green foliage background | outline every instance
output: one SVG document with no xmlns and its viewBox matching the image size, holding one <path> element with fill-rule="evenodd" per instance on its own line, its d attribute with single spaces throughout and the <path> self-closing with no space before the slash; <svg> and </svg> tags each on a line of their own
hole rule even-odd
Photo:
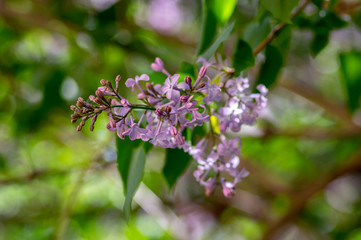
<svg viewBox="0 0 361 240">
<path fill-rule="evenodd" d="M 307 1 L 306 7 L 293 16 L 292 11 L 305 1 L 267 0 L 238 0 L 170 1 L 154 0 L 121 1 L 79 0 L 0 0 L 0 239 L 252 239 L 361 239 L 361 150 L 360 146 L 361 46 L 361 3 L 356 0 Z M 238 187 L 236 197 L 227 200 L 218 189 L 211 197 L 205 197 L 202 189 L 191 175 L 196 164 L 177 152 L 154 148 L 134 142 L 116 142 L 114 134 L 106 130 L 107 116 L 99 117 L 92 134 L 85 126 L 82 132 L 76 132 L 75 126 L 70 124 L 70 105 L 75 103 L 78 96 L 85 98 L 94 93 L 101 79 L 113 80 L 120 73 L 123 83 L 128 78 L 147 72 L 155 82 L 164 80 L 149 67 L 155 57 L 160 57 L 171 72 L 178 71 L 192 75 L 194 61 L 200 56 L 210 58 L 218 50 L 238 72 L 245 69 L 253 83 L 262 83 L 270 87 L 269 106 L 256 126 L 242 128 L 242 164 L 252 173 Z M 150 21 L 165 16 L 167 12 L 173 13 L 163 24 L 178 16 L 178 21 L 167 27 Z M 130 159 L 119 170 L 129 169 L 132 177 L 118 174 L 116 146 L 118 146 L 118 161 Z M 255 50 L 279 26 L 283 27 L 256 55 Z M 138 182 L 126 181 L 142 178 L 142 173 L 137 172 L 145 163 L 143 180 L 131 203 Z M 121 94 L 135 100 L 126 88 L 121 88 Z M 131 209 L 129 224 L 125 222 L 130 208 L 122 208 L 125 202 Z M 179 179 L 179 174 L 189 161 L 189 167 Z M 175 160 L 185 162 L 172 164 L 173 155 Z M 202 130 L 197 128 L 197 134 L 202 135 Z"/>
</svg>

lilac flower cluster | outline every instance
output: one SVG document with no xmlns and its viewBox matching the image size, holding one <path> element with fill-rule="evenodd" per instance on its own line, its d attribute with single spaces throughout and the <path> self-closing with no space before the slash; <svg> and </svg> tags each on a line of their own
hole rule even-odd
<svg viewBox="0 0 361 240">
<path fill-rule="evenodd" d="M 220 65 L 208 63 L 202 58 L 203 65 L 200 69 L 197 77 L 194 81 L 188 76 L 181 80 L 179 74 L 171 75 L 165 68 L 161 59 L 156 58 L 155 62 L 151 64 L 151 68 L 155 71 L 164 73 L 166 77 L 164 85 L 151 83 L 148 75 L 143 74 L 134 78 L 128 78 L 125 82 L 126 87 L 138 92 L 137 96 L 141 104 L 130 103 L 127 99 L 121 96 L 118 92 L 121 77 L 117 75 L 114 88 L 110 81 L 100 80 L 101 85 L 93 95 L 89 97 L 89 101 L 79 98 L 76 105 L 70 106 L 73 111 L 72 118 L 72 123 L 82 120 L 76 130 L 81 130 L 87 120 L 91 119 L 90 131 L 93 131 L 96 119 L 102 112 L 106 112 L 109 117 L 107 128 L 111 131 L 116 131 L 119 138 L 124 139 L 127 135 L 131 140 L 140 139 L 165 148 L 181 148 L 192 156 L 198 162 L 198 167 L 194 174 L 195 178 L 204 186 L 208 196 L 216 187 L 218 183 L 222 185 L 224 195 L 228 197 L 232 196 L 236 184 L 249 174 L 245 169 L 238 170 L 241 143 L 239 138 L 227 139 L 225 134 L 228 129 L 234 132 L 239 132 L 242 124 L 254 124 L 259 111 L 265 107 L 267 102 L 265 96 L 267 89 L 262 85 L 257 86 L 261 94 L 250 94 L 246 93 L 249 87 L 248 80 L 244 78 L 233 78 L 234 70 Z M 205 122 L 209 122 L 212 115 L 218 119 L 220 132 L 215 131 L 210 123 L 212 131 L 193 147 L 182 135 L 183 130 L 187 128 L 192 129 L 197 126 L 202 126 Z M 221 80 L 216 85 L 207 74 L 208 68 L 216 68 L 221 74 Z"/>
</svg>

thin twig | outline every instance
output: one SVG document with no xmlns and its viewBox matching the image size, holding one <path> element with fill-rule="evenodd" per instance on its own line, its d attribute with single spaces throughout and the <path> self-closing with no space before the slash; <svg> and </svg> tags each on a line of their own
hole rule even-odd
<svg viewBox="0 0 361 240">
<path fill-rule="evenodd" d="M 288 24 L 289 23 L 283 22 L 281 23 L 273 28 L 273 29 L 265 39 L 254 49 L 253 54 L 256 55 L 266 47 Z M 304 0 L 292 13 L 290 18 L 292 20 L 307 6 L 310 1 L 311 0 Z"/>
</svg>

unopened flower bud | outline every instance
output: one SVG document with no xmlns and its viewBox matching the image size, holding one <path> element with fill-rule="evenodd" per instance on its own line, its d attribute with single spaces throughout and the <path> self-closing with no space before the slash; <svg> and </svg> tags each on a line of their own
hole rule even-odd
<svg viewBox="0 0 361 240">
<path fill-rule="evenodd" d="M 89 97 L 89 101 L 90 100 L 94 102 L 95 98 L 95 96 L 94 95 L 90 95 Z"/>
<path fill-rule="evenodd" d="M 103 99 L 104 97 L 104 92 L 103 92 L 98 89 L 98 91 L 97 89 L 95 93 L 97 97 Z"/>
<path fill-rule="evenodd" d="M 142 93 L 140 93 L 137 95 L 138 99 L 144 99 L 145 97 L 146 96 Z"/>
<path fill-rule="evenodd" d="M 170 132 L 173 137 L 177 135 L 178 132 L 176 127 L 172 126 L 171 126 L 169 130 L 170 130 Z"/>
<path fill-rule="evenodd" d="M 121 80 L 121 76 L 119 75 L 117 75 L 115 80 L 116 82 L 120 82 Z"/>
<path fill-rule="evenodd" d="M 106 80 L 102 79 L 101 78 L 100 83 L 103 87 L 104 86 L 106 85 Z"/>
<path fill-rule="evenodd" d="M 152 84 L 148 82 L 146 84 L 146 88 L 150 91 L 154 93 L 156 93 L 155 88 L 154 90 L 153 84 Z"/>
<path fill-rule="evenodd" d="M 177 133 L 179 134 L 176 134 L 175 138 L 178 145 L 183 145 L 185 141 L 184 140 L 184 139 L 181 134 Z"/>
<path fill-rule="evenodd" d="M 206 67 L 202 66 L 199 72 L 199 77 L 200 79 L 204 77 L 206 73 L 207 69 Z"/>
<path fill-rule="evenodd" d="M 161 59 L 157 57 L 155 60 L 155 62 L 151 64 L 151 67 L 154 71 L 158 72 L 162 72 L 164 68 L 164 65 Z"/>
<path fill-rule="evenodd" d="M 100 105 L 103 105 L 103 103 L 101 99 L 97 97 L 94 99 L 94 102 Z"/>
<path fill-rule="evenodd" d="M 158 107 L 155 111 L 155 112 L 159 117 L 164 116 L 164 112 L 160 109 Z"/>
<path fill-rule="evenodd" d="M 77 109 L 75 105 L 71 105 L 70 108 L 72 111 L 76 111 Z"/>
<path fill-rule="evenodd" d="M 82 131 L 81 130 L 83 126 L 79 124 L 80 125 L 78 125 L 76 130 L 78 131 Z"/>
<path fill-rule="evenodd" d="M 105 85 L 106 87 L 111 88 L 112 88 L 112 85 L 110 81 L 108 80 L 106 80 Z"/>
<path fill-rule="evenodd" d="M 118 74 L 115 80 L 116 84 L 116 89 L 118 89 L 120 81 L 121 81 L 121 76 L 119 75 Z"/>
<path fill-rule="evenodd" d="M 94 129 L 94 125 L 97 119 L 98 115 L 97 114 L 93 116 L 91 120 L 90 131 L 93 131 Z"/>
<path fill-rule="evenodd" d="M 188 96 L 184 95 L 183 94 L 180 98 L 180 102 L 185 103 L 188 101 Z"/>
<path fill-rule="evenodd" d="M 166 114 L 169 114 L 171 112 L 172 108 L 170 106 L 166 106 L 164 110 Z"/>
<path fill-rule="evenodd" d="M 186 76 L 184 80 L 187 85 L 188 85 L 191 90 L 192 87 L 192 79 L 188 76 Z"/>
<path fill-rule="evenodd" d="M 85 107 L 85 102 L 83 98 L 79 97 L 77 102 L 77 106 L 81 108 Z"/>
</svg>

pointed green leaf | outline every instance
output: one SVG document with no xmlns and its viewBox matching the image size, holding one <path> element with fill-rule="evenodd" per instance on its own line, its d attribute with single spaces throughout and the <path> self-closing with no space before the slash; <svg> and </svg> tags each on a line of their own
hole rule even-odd
<svg viewBox="0 0 361 240">
<path fill-rule="evenodd" d="M 329 41 L 329 33 L 327 32 L 325 33 L 316 33 L 316 34 L 311 44 L 311 52 L 313 56 L 315 56 L 321 52 L 327 45 Z"/>
<path fill-rule="evenodd" d="M 203 53 L 200 57 L 202 57 L 208 60 L 212 57 L 222 42 L 223 42 L 228 38 L 232 31 L 234 27 L 235 23 L 236 22 L 232 22 L 229 26 L 225 28 L 223 32 L 216 40 L 207 50 L 207 51 Z"/>
<path fill-rule="evenodd" d="M 116 137 L 117 157 L 117 166 L 122 180 L 124 192 L 125 194 L 127 186 L 127 181 L 128 177 L 130 164 L 132 157 L 134 148 L 135 148 L 139 145 L 141 141 L 140 140 L 132 141 L 129 138 L 121 139 L 117 136 Z"/>
<path fill-rule="evenodd" d="M 255 64 L 255 61 L 252 49 L 248 44 L 248 43 L 241 39 L 240 39 L 237 44 L 237 47 L 234 56 L 233 60 L 234 58 L 233 66 L 235 69 L 236 74 L 240 73 L 239 72 L 252 66 Z"/>
<path fill-rule="evenodd" d="M 198 42 L 197 51 L 197 55 L 198 55 L 204 52 L 211 44 L 213 40 L 216 35 L 217 25 L 217 21 L 212 10 L 210 8 L 210 0 L 203 0 L 202 3 L 202 21 L 201 26 L 200 39 Z"/>
<path fill-rule="evenodd" d="M 129 172 L 127 180 L 127 185 L 125 199 L 123 209 L 125 216 L 126 220 L 128 221 L 129 219 L 131 207 L 131 203 L 136 191 L 138 188 L 140 184 L 143 175 L 145 163 L 145 152 L 143 146 L 139 146 L 134 152 L 131 160 L 129 168 Z"/>
<path fill-rule="evenodd" d="M 270 12 L 271 12 L 274 17 L 275 18 L 285 22 L 290 22 L 290 18 L 292 10 L 296 7 L 299 1 L 300 0 L 261 0 L 261 5 L 265 8 Z"/>
<path fill-rule="evenodd" d="M 214 13 L 220 23 L 226 23 L 232 15 L 236 6 L 237 2 L 237 0 L 226 0 L 228 1 L 220 0 L 212 0 L 212 2 L 211 6 Z"/>
<path fill-rule="evenodd" d="M 271 87 L 275 82 L 280 71 L 283 63 L 282 56 L 279 50 L 275 47 L 271 45 L 266 46 L 265 57 L 265 61 L 261 67 L 260 73 L 256 85 L 260 84 L 264 84 L 267 88 Z"/>
<path fill-rule="evenodd" d="M 182 73 L 187 74 L 192 77 L 196 74 L 195 73 L 194 67 L 191 63 L 184 61 L 182 61 L 180 68 L 178 72 Z"/>
<path fill-rule="evenodd" d="M 191 159 L 190 155 L 187 153 L 182 149 L 174 148 L 176 149 L 166 149 L 166 161 L 162 171 L 165 178 L 170 188 L 172 188 L 175 183 L 187 167 L 188 166 Z"/>
<path fill-rule="evenodd" d="M 346 95 L 348 99 L 348 105 L 351 112 L 353 112 L 360 107 L 361 93 L 361 52 L 351 51 L 353 52 L 344 53 L 340 54 L 340 58 L 341 70 L 343 76 L 342 80 L 346 90 Z"/>
</svg>

